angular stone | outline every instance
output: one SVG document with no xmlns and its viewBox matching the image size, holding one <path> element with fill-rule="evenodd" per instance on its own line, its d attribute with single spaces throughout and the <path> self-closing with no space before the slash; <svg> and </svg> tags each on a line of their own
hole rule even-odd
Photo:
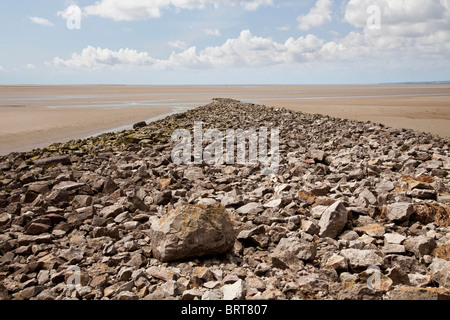
<svg viewBox="0 0 450 320">
<path fill-rule="evenodd" d="M 390 219 L 388 220 L 401 222 L 409 219 L 409 217 L 413 214 L 414 210 L 413 204 L 409 203 L 395 203 L 387 206 L 386 218 Z"/>
<path fill-rule="evenodd" d="M 384 235 L 385 241 L 386 243 L 395 244 L 402 244 L 405 239 L 406 241 L 406 237 L 400 234 L 396 233 L 387 233 Z"/>
<path fill-rule="evenodd" d="M 70 191 L 78 189 L 84 186 L 86 184 L 82 183 L 78 183 L 73 181 L 62 181 L 53 187 L 54 190 L 61 190 Z"/>
<path fill-rule="evenodd" d="M 325 237 L 336 238 L 340 234 L 347 222 L 348 217 L 346 208 L 341 201 L 337 201 L 332 205 L 325 210 L 320 219 L 319 224 L 320 229 L 319 236 L 323 238 Z"/>
<path fill-rule="evenodd" d="M 205 176 L 202 169 L 197 167 L 187 169 L 184 173 L 184 178 L 191 181 L 199 181 L 204 179 L 205 177 Z"/>
<path fill-rule="evenodd" d="M 80 208 L 91 206 L 93 203 L 93 199 L 91 196 L 87 195 L 76 195 L 72 201 L 72 205 L 75 209 Z"/>
<path fill-rule="evenodd" d="M 319 206 L 312 207 L 310 211 L 312 218 L 316 219 L 320 219 L 323 214 L 328 207 L 327 206 L 317 205 Z"/>
<path fill-rule="evenodd" d="M 349 266 L 355 271 L 361 270 L 362 269 L 366 269 L 371 266 L 378 266 L 378 267 L 383 265 L 383 258 L 379 255 L 375 253 L 375 250 L 367 250 L 349 249 L 341 250 L 341 255 L 348 259 Z"/>
<path fill-rule="evenodd" d="M 24 233 L 28 235 L 39 235 L 39 234 L 48 232 L 51 228 L 51 225 L 40 223 L 32 222 L 25 228 L 25 232 Z"/>
<path fill-rule="evenodd" d="M 389 181 L 382 181 L 378 183 L 376 187 L 381 190 L 384 191 L 389 192 L 395 189 L 395 186 L 393 182 Z"/>
<path fill-rule="evenodd" d="M 115 205 L 108 206 L 104 208 L 100 211 L 100 216 L 101 216 L 106 219 L 113 218 L 114 218 L 118 215 L 124 211 L 123 206 L 119 204 L 113 204 Z"/>
<path fill-rule="evenodd" d="M 153 256 L 162 261 L 168 261 L 186 258 L 220 254 L 225 253 L 233 248 L 236 236 L 233 226 L 228 213 L 222 206 L 183 205 L 169 211 L 166 215 L 151 224 L 150 234 Z"/>
<path fill-rule="evenodd" d="M 111 194 L 115 191 L 116 191 L 118 187 L 114 180 L 110 177 L 108 176 L 104 182 L 103 183 L 103 187 L 102 192 L 105 194 Z"/>
<path fill-rule="evenodd" d="M 4 213 L 0 214 L 0 227 L 7 224 L 10 220 L 11 219 L 11 215 L 7 213 Z"/>
<path fill-rule="evenodd" d="M 320 227 L 315 222 L 308 220 L 302 220 L 301 223 L 301 229 L 307 233 L 312 235 L 316 235 L 319 233 L 320 229 Z"/>
<path fill-rule="evenodd" d="M 399 244 L 386 243 L 382 249 L 383 253 L 388 254 L 402 254 L 406 252 L 406 250 L 404 246 Z"/>
<path fill-rule="evenodd" d="M 46 181 L 37 181 L 39 182 L 34 182 L 30 184 L 26 185 L 28 186 L 28 191 L 34 192 L 35 193 L 44 195 L 48 193 L 50 190 L 50 183 Z"/>
<path fill-rule="evenodd" d="M 59 205 L 62 203 L 71 201 L 70 200 L 70 196 L 68 192 L 68 191 L 61 189 L 53 189 L 46 197 L 46 199 L 51 202 L 51 204 L 55 205 Z"/>
<path fill-rule="evenodd" d="M 257 214 L 263 211 L 264 210 L 261 204 L 254 202 L 250 202 L 243 206 L 239 207 L 236 211 L 237 213 L 242 214 Z"/>
<path fill-rule="evenodd" d="M 385 233 L 385 229 L 382 225 L 378 224 L 371 224 L 355 228 L 354 230 L 357 232 L 362 232 L 370 236 L 375 237 L 383 237 Z"/>
<path fill-rule="evenodd" d="M 431 280 L 435 281 L 435 282 L 439 283 L 439 286 L 450 290 L 450 261 L 442 260 L 444 259 L 434 258 L 432 263 L 430 264 L 429 268 L 431 272 L 432 275 Z"/>
<path fill-rule="evenodd" d="M 348 266 L 347 261 L 343 256 L 337 255 L 335 254 L 327 260 L 326 265 L 326 266 L 334 268 L 337 271 L 343 271 L 347 270 Z"/>
<path fill-rule="evenodd" d="M 416 287 L 420 287 L 424 288 L 428 286 L 429 285 L 431 281 L 431 277 L 430 275 L 414 274 L 408 274 L 408 279 L 411 286 Z"/>
<path fill-rule="evenodd" d="M 404 245 L 407 251 L 409 251 L 415 254 L 415 256 L 419 258 L 430 254 L 436 246 L 436 242 L 433 238 L 425 236 L 418 236 L 416 237 L 411 237 L 407 239 L 404 241 Z"/>
<path fill-rule="evenodd" d="M 284 238 L 280 240 L 280 241 L 274 251 L 271 255 L 273 265 L 280 268 L 289 268 L 295 270 L 299 270 L 304 264 L 299 260 L 313 261 L 317 253 L 317 249 L 315 243 L 306 241 L 296 238 Z"/>
<path fill-rule="evenodd" d="M 359 197 L 367 200 L 369 204 L 374 205 L 377 203 L 377 199 L 375 195 L 369 190 L 368 189 L 364 189 L 360 194 Z"/>
<path fill-rule="evenodd" d="M 129 291 L 121 291 L 116 297 L 117 300 L 127 301 L 132 300 L 138 300 L 138 296 L 134 293 Z"/>
<path fill-rule="evenodd" d="M 282 199 L 274 199 L 263 205 L 264 208 L 272 208 L 276 209 L 280 208 L 280 207 L 282 203 Z"/>
<path fill-rule="evenodd" d="M 348 283 L 336 283 L 331 286 L 331 290 L 336 299 L 341 300 L 382 300 L 383 293 L 379 291 L 372 290 L 368 288 L 367 284 L 362 284 L 350 282 Z"/>
<path fill-rule="evenodd" d="M 177 280 L 177 274 L 164 267 L 159 267 L 153 266 L 146 269 L 146 273 L 150 276 L 164 281 Z"/>
<path fill-rule="evenodd" d="M 223 296 L 223 300 L 242 300 L 245 298 L 246 292 L 246 286 L 244 281 L 240 279 L 239 280 L 232 284 L 224 285 L 222 288 Z"/>
<path fill-rule="evenodd" d="M 37 166 L 46 166 L 60 164 L 66 165 L 70 165 L 71 164 L 71 160 L 69 156 L 56 156 L 52 157 L 35 160 L 34 163 Z"/>
<path fill-rule="evenodd" d="M 435 190 L 421 189 L 413 189 L 409 194 L 411 197 L 421 199 L 436 199 L 437 193 Z"/>
<path fill-rule="evenodd" d="M 191 289 L 183 291 L 182 296 L 182 300 L 193 300 L 196 298 L 200 299 L 203 295 L 205 292 L 202 290 L 196 288 L 192 288 L 194 289 Z"/>
<path fill-rule="evenodd" d="M 259 234 L 263 234 L 265 233 L 265 229 L 264 225 L 261 225 L 256 227 L 249 230 L 244 230 L 240 232 L 237 236 L 237 240 L 241 242 L 244 246 L 254 246 L 258 245 L 257 241 L 254 238 L 254 236 Z"/>
<path fill-rule="evenodd" d="M 225 196 L 225 197 L 221 199 L 221 205 L 225 207 L 226 208 L 231 208 L 229 207 L 236 208 L 242 206 L 243 204 L 241 200 L 237 198 L 228 196 Z"/>
</svg>

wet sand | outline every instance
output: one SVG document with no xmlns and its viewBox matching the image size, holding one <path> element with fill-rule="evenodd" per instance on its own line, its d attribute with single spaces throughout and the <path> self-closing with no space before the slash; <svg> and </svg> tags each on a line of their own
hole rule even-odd
<svg viewBox="0 0 450 320">
<path fill-rule="evenodd" d="M 441 136 L 450 136 L 450 85 L 405 85 L 317 86 L 232 86 L 221 86 L 0 86 L 0 155 L 15 151 L 28 151 L 36 147 L 43 147 L 56 142 L 65 142 L 72 139 L 82 138 L 128 126 L 139 121 L 147 121 L 152 118 L 206 104 L 214 97 L 230 98 L 272 106 L 283 107 L 310 113 L 318 113 L 337 117 L 376 122 L 399 128 L 408 128 L 437 134 Z M 181 107 L 185 109 L 175 109 Z"/>
</svg>

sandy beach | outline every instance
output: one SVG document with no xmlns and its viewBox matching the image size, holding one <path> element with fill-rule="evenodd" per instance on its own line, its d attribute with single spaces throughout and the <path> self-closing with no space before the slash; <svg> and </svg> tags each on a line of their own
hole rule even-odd
<svg viewBox="0 0 450 320">
<path fill-rule="evenodd" d="M 221 86 L 0 86 L 0 155 L 15 151 L 28 151 L 37 147 L 44 147 L 52 143 L 81 138 L 129 126 L 139 121 L 146 121 L 178 111 L 206 104 L 213 98 L 218 97 L 230 98 L 278 107 L 284 107 L 309 113 L 316 113 L 345 118 L 381 123 L 398 128 L 408 128 L 437 134 L 443 137 L 450 136 L 450 85 L 394 85 L 330 86 L 230 86 Z"/>
</svg>

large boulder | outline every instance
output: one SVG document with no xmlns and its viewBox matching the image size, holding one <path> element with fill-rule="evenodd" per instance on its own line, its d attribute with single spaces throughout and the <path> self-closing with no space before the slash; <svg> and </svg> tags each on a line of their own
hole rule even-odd
<svg viewBox="0 0 450 320">
<path fill-rule="evenodd" d="M 209 255 L 223 254 L 233 248 L 236 236 L 231 220 L 228 213 L 224 207 L 217 205 L 184 205 L 168 211 L 166 215 L 153 222 L 150 231 L 153 256 L 163 262 L 195 257 L 199 257 Z"/>
</svg>

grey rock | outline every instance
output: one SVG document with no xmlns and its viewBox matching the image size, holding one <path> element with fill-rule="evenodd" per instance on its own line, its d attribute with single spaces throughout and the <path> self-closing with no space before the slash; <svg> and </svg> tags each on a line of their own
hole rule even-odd
<svg viewBox="0 0 450 320">
<path fill-rule="evenodd" d="M 122 300 L 126 301 L 131 300 L 138 300 L 138 296 L 134 293 L 129 291 L 121 291 L 116 297 L 117 300 Z"/>
<path fill-rule="evenodd" d="M 406 237 L 400 234 L 396 233 L 388 233 L 384 234 L 385 241 L 386 243 L 395 244 L 402 244 L 406 238 Z"/>
<path fill-rule="evenodd" d="M 272 208 L 277 209 L 281 207 L 283 200 L 281 199 L 274 199 L 263 205 L 264 208 Z"/>
<path fill-rule="evenodd" d="M 115 205 L 108 206 L 104 208 L 100 211 L 100 216 L 101 216 L 106 219 L 113 218 L 114 218 L 118 215 L 124 211 L 123 206 L 120 204 L 113 204 Z"/>
<path fill-rule="evenodd" d="M 243 206 L 239 207 L 236 211 L 237 213 L 242 214 L 257 214 L 263 211 L 264 210 L 261 204 L 254 202 L 250 202 Z"/>
<path fill-rule="evenodd" d="M 232 284 L 228 284 L 223 286 L 222 288 L 223 296 L 223 300 L 241 300 L 245 298 L 246 292 L 246 285 L 244 281 L 240 279 L 239 280 Z"/>
<path fill-rule="evenodd" d="M 450 261 L 442 260 L 444 259 L 434 258 L 432 263 L 430 264 L 429 268 L 431 272 L 431 280 L 432 280 L 438 283 L 441 288 L 449 289 L 450 291 Z"/>
<path fill-rule="evenodd" d="M 407 239 L 404 241 L 404 245 L 407 251 L 409 251 L 415 254 L 415 256 L 419 258 L 430 254 L 435 247 L 437 246 L 436 242 L 433 238 L 425 236 L 419 236 L 415 237 L 411 237 Z"/>
<path fill-rule="evenodd" d="M 355 271 L 366 269 L 371 266 L 382 266 L 384 263 L 383 258 L 378 254 L 377 254 L 375 250 L 369 250 L 347 249 L 343 249 L 340 254 L 347 259 L 350 267 Z"/>
<path fill-rule="evenodd" d="M 302 220 L 301 223 L 301 229 L 307 233 L 312 235 L 316 235 L 319 234 L 320 230 L 320 228 L 316 222 L 308 220 Z"/>
<path fill-rule="evenodd" d="M 325 237 L 336 238 L 341 232 L 345 226 L 347 222 L 348 218 L 347 210 L 343 203 L 338 201 L 332 205 L 325 210 L 322 215 L 320 219 L 319 224 L 320 229 L 319 234 L 320 237 Z"/>
<path fill-rule="evenodd" d="M 410 203 L 395 203 L 387 206 L 386 218 L 390 219 L 388 220 L 401 222 L 402 221 L 408 220 L 413 213 L 414 211 L 413 205 Z"/>
<path fill-rule="evenodd" d="M 75 190 L 84 186 L 86 184 L 82 183 L 78 183 L 73 181 L 62 181 L 53 187 L 54 190 L 61 190 L 70 191 Z"/>
<path fill-rule="evenodd" d="M 398 244 L 386 243 L 382 249 L 383 253 L 388 254 L 402 254 L 406 252 L 405 246 Z"/>
<path fill-rule="evenodd" d="M 296 238 L 284 238 L 280 240 L 280 241 L 274 251 L 271 255 L 273 265 L 280 268 L 289 268 L 294 270 L 298 270 L 303 266 L 303 262 L 299 260 L 313 261 L 317 253 L 317 249 L 315 243 L 306 241 Z"/>
<path fill-rule="evenodd" d="M 412 197 L 420 199 L 436 199 L 437 193 L 435 190 L 421 189 L 414 189 L 408 194 Z"/>
</svg>

